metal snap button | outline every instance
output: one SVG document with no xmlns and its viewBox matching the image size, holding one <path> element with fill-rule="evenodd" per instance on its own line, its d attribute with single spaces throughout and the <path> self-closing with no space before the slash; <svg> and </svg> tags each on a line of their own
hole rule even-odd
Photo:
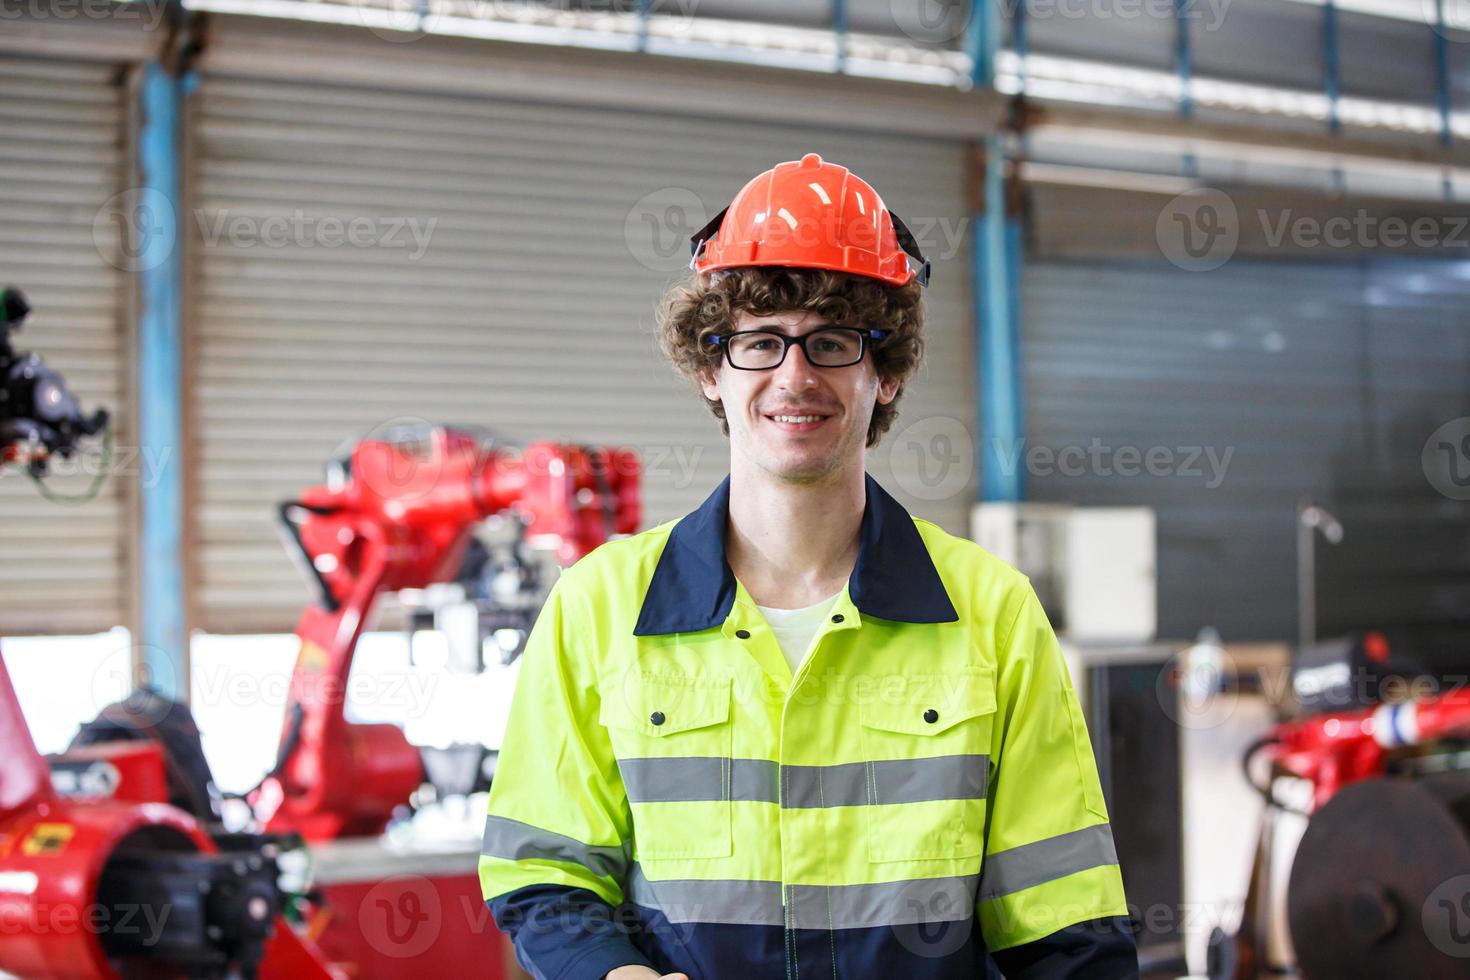
<svg viewBox="0 0 1470 980">
<path fill-rule="evenodd" d="M 936 710 L 931 708 L 925 711 L 923 718 L 927 723 L 934 724 L 938 719 L 938 714 Z"/>
<path fill-rule="evenodd" d="M 738 629 L 735 634 L 738 638 L 743 639 L 748 639 L 751 635 L 749 631 L 744 629 Z"/>
<path fill-rule="evenodd" d="M 658 711 L 654 711 L 650 717 L 650 722 L 655 726 L 661 726 L 666 720 L 664 712 Z"/>
<path fill-rule="evenodd" d="M 844 616 L 841 614 L 834 614 L 831 618 L 832 623 L 840 623 L 844 621 Z"/>
</svg>

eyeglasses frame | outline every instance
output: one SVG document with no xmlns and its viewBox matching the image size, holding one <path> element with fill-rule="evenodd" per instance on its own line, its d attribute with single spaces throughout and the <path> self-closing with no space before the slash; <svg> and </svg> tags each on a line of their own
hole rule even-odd
<svg viewBox="0 0 1470 980">
<path fill-rule="evenodd" d="M 883 340 L 891 334 L 888 330 L 850 327 L 827 324 L 796 336 L 788 335 L 772 329 L 759 328 L 726 334 L 714 334 L 709 336 L 709 342 L 720 347 L 725 361 L 732 369 L 750 371 L 764 371 L 779 368 L 784 362 L 792 346 L 800 346 L 809 365 L 819 368 L 844 368 L 860 363 L 868 352 L 870 343 Z M 751 333 L 761 333 L 780 338 L 784 346 L 779 360 L 771 366 L 758 368 L 745 367 L 735 364 L 730 352 L 729 345 L 734 338 Z M 808 338 L 818 333 L 835 330 L 850 332 L 859 335 L 859 353 L 853 361 L 840 365 L 824 365 L 814 362 L 807 347 Z"/>
</svg>

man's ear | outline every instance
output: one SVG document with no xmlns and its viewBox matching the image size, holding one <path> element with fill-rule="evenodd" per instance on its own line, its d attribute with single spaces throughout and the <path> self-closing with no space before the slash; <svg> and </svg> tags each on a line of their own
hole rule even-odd
<svg viewBox="0 0 1470 980">
<path fill-rule="evenodd" d="M 876 402 L 886 406 L 895 400 L 901 390 L 902 382 L 897 379 L 889 379 L 879 376 Z"/>
<path fill-rule="evenodd" d="M 713 368 L 703 368 L 698 373 L 699 385 L 706 398 L 717 401 L 721 400 L 716 373 Z"/>
</svg>

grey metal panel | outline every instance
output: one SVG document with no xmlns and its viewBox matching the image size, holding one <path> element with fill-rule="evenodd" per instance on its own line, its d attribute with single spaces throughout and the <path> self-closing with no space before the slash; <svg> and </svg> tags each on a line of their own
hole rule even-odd
<svg viewBox="0 0 1470 980">
<path fill-rule="evenodd" d="M 1285 0 L 1218 0 L 1214 3 L 1194 2 L 1187 7 L 1192 12 L 1190 40 L 1197 76 L 1304 90 L 1320 90 L 1323 86 L 1322 7 Z"/>
<path fill-rule="evenodd" d="M 1340 64 L 1343 94 L 1430 106 L 1437 105 L 1437 81 L 1434 50 L 1434 31 L 1428 24 L 1377 17 L 1353 11 L 1342 11 L 1339 15 L 1341 45 Z M 1424 10 L 1432 11 L 1435 5 L 1427 1 Z"/>
<path fill-rule="evenodd" d="M 1457 107 L 1464 106 L 1470 95 L 1470 42 L 1470 32 L 1446 28 L 1446 36 L 1448 43 L 1446 47 L 1447 65 L 1449 72 L 1452 105 Z"/>
<path fill-rule="evenodd" d="M 969 13 L 969 4 L 941 2 L 937 0 L 845 0 L 848 31 L 884 38 L 899 43 L 953 49 L 961 45 Z M 685 9 L 690 9 L 697 17 L 830 30 L 834 23 L 834 0 L 684 0 Z M 654 10 L 677 10 L 680 0 L 669 0 Z"/>
<path fill-rule="evenodd" d="M 104 63 L 0 56 L 0 223 L 0 283 L 19 286 L 36 312 L 13 340 L 19 349 L 36 351 L 64 375 L 87 409 L 105 405 L 121 428 L 113 470 L 97 497 L 76 507 L 47 502 L 19 469 L 10 468 L 0 481 L 0 630 L 15 634 L 101 631 L 128 622 L 127 479 L 137 460 L 130 456 L 125 383 L 126 345 L 122 313 L 122 276 L 108 260 L 116 245 L 116 227 L 101 215 L 108 200 L 123 188 L 124 96 L 114 81 L 117 67 Z M 102 463 L 99 452 L 91 451 L 70 461 L 59 461 L 49 487 L 57 493 L 75 497 L 86 492 Z"/>
<path fill-rule="evenodd" d="M 1295 636 L 1294 510 L 1299 496 L 1311 495 L 1340 515 L 1348 532 L 1343 546 L 1321 552 L 1320 619 L 1324 631 L 1377 628 L 1409 638 L 1418 651 L 1444 658 L 1464 634 L 1470 593 L 1470 512 L 1433 491 L 1418 460 L 1426 438 L 1444 421 L 1470 414 L 1470 333 L 1463 325 L 1470 298 L 1465 264 L 1432 260 L 1304 263 L 1234 260 L 1210 273 L 1188 273 L 1163 264 L 1038 262 L 1025 271 L 1027 441 L 1039 446 L 1169 451 L 1175 464 L 1154 475 L 1118 476 L 1108 452 L 1081 466 L 1083 473 L 1031 472 L 1029 497 L 1042 501 L 1151 505 L 1159 512 L 1160 632 L 1171 637 L 1189 637 L 1204 625 L 1216 625 L 1227 639 L 1289 639 Z M 1218 482 L 1205 458 L 1197 475 L 1181 471 L 1193 447 L 1212 447 L 1219 461 L 1232 454 Z"/>
<path fill-rule="evenodd" d="M 195 241 L 192 412 L 195 446 L 200 623 L 210 630 L 288 629 L 308 596 L 271 526 L 271 504 L 321 479 L 324 464 L 343 442 L 400 417 L 475 423 L 513 439 L 553 438 L 632 444 L 645 451 L 645 525 L 673 518 L 695 506 L 728 470 L 727 445 L 699 398 L 660 361 L 652 329 L 654 302 L 687 260 L 687 238 L 752 176 L 774 162 L 813 150 L 862 172 L 910 224 L 935 259 L 929 367 L 905 402 L 902 424 L 937 415 L 969 428 L 974 406 L 967 226 L 963 219 L 964 150 L 956 143 L 825 130 L 793 120 L 762 124 L 407 91 L 270 82 L 207 74 L 196 96 L 190 225 Z M 246 231 L 300 212 L 304 219 L 413 220 L 432 230 L 425 247 L 323 247 L 307 238 L 275 245 L 228 232 L 233 221 Z M 909 498 L 884 445 L 871 453 L 870 470 L 917 511 L 962 534 L 974 476 L 938 502 Z M 920 461 L 898 452 L 898 474 L 913 474 Z M 375 58 L 378 46 L 363 43 L 362 58 Z"/>
<path fill-rule="evenodd" d="M 1076 0 L 1039 0 L 1026 4 L 1026 28 L 1029 52 L 1065 56 L 1091 61 L 1171 71 L 1174 63 L 1175 23 L 1171 3 L 1154 0 L 1083 3 Z"/>
</svg>

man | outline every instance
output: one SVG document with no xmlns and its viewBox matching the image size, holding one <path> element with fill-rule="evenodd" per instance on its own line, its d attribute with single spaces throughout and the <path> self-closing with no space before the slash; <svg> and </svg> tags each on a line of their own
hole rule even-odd
<svg viewBox="0 0 1470 980">
<path fill-rule="evenodd" d="M 527 969 L 549 980 L 796 978 L 955 980 L 988 976 L 1102 979 L 1137 976 L 1136 955 L 1105 808 L 1083 720 L 1054 636 L 1026 578 L 974 545 L 910 515 L 865 473 L 864 456 L 893 422 L 902 388 L 919 363 L 927 264 L 906 228 L 858 176 L 811 154 L 757 176 L 694 242 L 694 274 L 666 297 L 658 319 L 663 350 L 698 386 L 730 439 L 732 472 L 696 512 L 599 548 L 560 577 L 528 641 L 491 797 L 480 868 L 484 896 Z"/>
</svg>

